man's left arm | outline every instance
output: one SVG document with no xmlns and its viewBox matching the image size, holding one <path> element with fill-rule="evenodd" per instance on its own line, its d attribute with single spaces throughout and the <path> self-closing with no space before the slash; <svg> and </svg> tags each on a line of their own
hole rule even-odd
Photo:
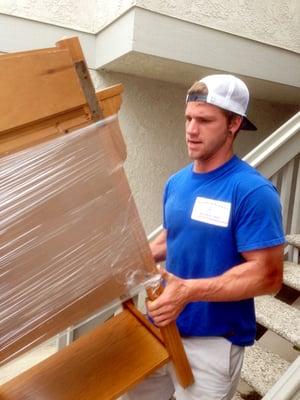
<svg viewBox="0 0 300 400">
<path fill-rule="evenodd" d="M 163 276 L 166 281 L 166 287 L 162 295 L 154 301 L 148 304 L 148 310 L 156 325 L 160 326 L 164 326 L 177 319 L 178 315 L 187 304 L 191 302 L 202 301 L 237 301 L 261 295 L 273 293 L 278 291 L 282 285 L 283 265 L 283 245 L 257 250 L 242 252 L 245 262 L 234 267 L 217 277 L 201 279 L 181 279 L 167 272 L 163 272 Z"/>
<path fill-rule="evenodd" d="M 235 301 L 250 298 L 261 295 L 273 293 L 277 292 L 280 288 L 282 284 L 283 266 L 283 245 L 259 250 L 250 251 L 242 253 L 245 262 L 227 271 L 221 276 L 207 279 L 191 280 L 187 284 L 189 288 L 190 296 L 191 301 Z"/>
</svg>

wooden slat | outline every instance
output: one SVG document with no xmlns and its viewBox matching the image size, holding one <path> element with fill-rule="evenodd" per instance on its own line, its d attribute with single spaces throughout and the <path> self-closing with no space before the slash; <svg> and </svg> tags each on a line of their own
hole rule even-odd
<svg viewBox="0 0 300 400">
<path fill-rule="evenodd" d="M 0 389 L 0 400 L 39 400 L 44 399 L 67 400 L 110 400 L 118 398 L 121 394 L 126 392 L 153 371 L 168 362 L 169 356 L 165 348 L 158 339 L 147 330 L 127 309 L 123 312 L 88 334 L 82 337 L 68 347 L 3 385 Z"/>
<path fill-rule="evenodd" d="M 95 95 L 95 90 L 82 50 L 80 43 L 77 37 L 67 38 L 56 43 L 56 46 L 60 48 L 64 48 L 68 50 L 71 57 L 84 94 L 88 105 L 90 110 L 92 120 L 96 121 L 104 118 L 102 111 L 99 106 L 97 99 Z"/>
<path fill-rule="evenodd" d="M 11 131 L 0 132 L 0 155 L 11 153 L 48 140 L 85 126 L 91 123 L 91 115 L 85 102 L 82 106 L 75 110 L 71 111 L 68 110 L 61 114 L 49 117 L 40 121 L 34 121 L 30 124 L 19 127 Z M 123 91 L 123 85 L 118 84 L 103 90 L 104 96 L 102 94 L 102 90 L 98 91 L 96 95 L 104 114 L 104 118 L 118 113 L 121 105 L 121 94 Z M 123 137 L 118 136 L 113 138 L 116 145 L 121 149 L 125 149 Z M 126 158 L 126 153 L 122 156 Z"/>
<path fill-rule="evenodd" d="M 165 344 L 169 354 L 170 354 L 170 358 L 173 363 L 174 371 L 175 369 L 177 379 L 181 386 L 185 388 L 189 386 L 194 383 L 194 378 L 182 342 L 175 322 L 173 322 L 168 325 L 162 328 L 161 329 L 161 333 L 164 339 Z"/>
<path fill-rule="evenodd" d="M 69 53 L 73 63 L 84 61 L 85 61 L 85 59 L 78 37 L 67 37 L 69 38 L 62 39 L 57 42 L 56 43 L 56 47 L 62 49 L 67 49 Z"/>
<path fill-rule="evenodd" d="M 0 81 L 0 107 L 1 111 L 0 128 L 0 132 L 14 129 L 51 116 L 75 109 L 87 103 L 78 80 L 72 60 L 67 49 L 60 49 L 52 48 L 45 51 L 37 51 L 26 53 L 7 55 L 1 58 L 0 67 L 0 74 L 3 78 Z"/>
<path fill-rule="evenodd" d="M 102 90 L 99 92 L 97 92 L 98 101 L 100 102 L 100 106 L 102 110 L 104 117 L 114 114 L 116 109 L 119 110 L 121 103 L 120 104 L 121 99 L 120 94 L 123 90 L 123 86 L 119 85 L 115 85 Z"/>
<path fill-rule="evenodd" d="M 162 336 L 160 330 L 147 319 L 135 306 L 132 300 L 132 299 L 129 300 L 123 303 L 124 310 L 125 309 L 129 309 L 130 313 L 134 315 L 136 319 L 140 321 L 150 333 L 156 337 L 163 345 L 164 341 Z"/>
<path fill-rule="evenodd" d="M 12 131 L 7 131 L 3 134 L 0 134 L 0 155 L 6 155 L 29 147 L 49 140 L 69 132 L 73 130 L 84 126 L 90 123 L 89 113 L 82 110 L 84 109 L 78 109 L 44 120 L 35 122 L 27 126 L 23 126 Z"/>
<path fill-rule="evenodd" d="M 168 325 L 160 328 L 161 333 L 166 347 L 170 356 L 176 375 L 178 382 L 185 388 L 189 386 L 194 383 L 194 379 L 193 374 L 188 361 L 176 324 L 176 322 L 173 322 Z M 163 287 L 161 286 L 155 290 L 150 289 L 146 290 L 150 300 L 154 300 L 159 295 L 163 292 Z"/>
</svg>

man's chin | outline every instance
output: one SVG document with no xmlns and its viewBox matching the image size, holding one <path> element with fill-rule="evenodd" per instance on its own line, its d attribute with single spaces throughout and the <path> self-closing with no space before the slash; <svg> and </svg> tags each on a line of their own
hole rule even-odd
<svg viewBox="0 0 300 400">
<path fill-rule="evenodd" d="M 188 155 L 190 159 L 194 161 L 202 158 L 201 154 L 197 152 L 192 151 L 188 151 Z"/>
</svg>

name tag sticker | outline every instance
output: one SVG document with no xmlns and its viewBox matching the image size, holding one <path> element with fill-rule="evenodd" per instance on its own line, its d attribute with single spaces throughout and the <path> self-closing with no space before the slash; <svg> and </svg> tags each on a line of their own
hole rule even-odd
<svg viewBox="0 0 300 400">
<path fill-rule="evenodd" d="M 193 220 L 207 223 L 213 225 L 224 227 L 228 226 L 231 208 L 231 203 L 211 199 L 202 197 L 197 197 L 195 201 L 191 217 Z"/>
</svg>

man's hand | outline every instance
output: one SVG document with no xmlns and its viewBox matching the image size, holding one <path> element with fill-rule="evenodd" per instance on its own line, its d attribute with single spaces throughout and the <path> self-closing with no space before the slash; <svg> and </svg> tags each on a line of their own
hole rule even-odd
<svg viewBox="0 0 300 400">
<path fill-rule="evenodd" d="M 174 275 L 161 268 L 159 269 L 162 274 L 162 278 L 165 280 L 166 286 L 163 292 L 156 300 L 147 302 L 147 306 L 148 310 L 150 316 L 158 327 L 163 327 L 176 320 L 178 316 L 183 309 L 189 301 L 189 288 L 188 281 L 177 277 Z"/>
</svg>

